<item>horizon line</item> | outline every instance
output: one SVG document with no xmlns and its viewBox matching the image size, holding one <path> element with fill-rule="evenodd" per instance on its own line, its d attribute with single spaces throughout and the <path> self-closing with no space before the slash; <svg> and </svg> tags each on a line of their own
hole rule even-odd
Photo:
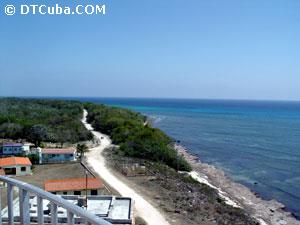
<svg viewBox="0 0 300 225">
<path fill-rule="evenodd" d="M 112 99 L 155 99 L 174 100 L 202 100 L 221 101 L 259 101 L 264 102 L 262 101 L 277 102 L 300 102 L 300 100 L 282 99 L 246 99 L 240 98 L 242 99 L 236 98 L 237 99 L 231 98 L 203 98 L 183 97 L 122 97 L 124 96 L 120 97 L 114 96 L 116 97 L 94 96 L 0 96 L 0 98 L 93 98 Z"/>
</svg>

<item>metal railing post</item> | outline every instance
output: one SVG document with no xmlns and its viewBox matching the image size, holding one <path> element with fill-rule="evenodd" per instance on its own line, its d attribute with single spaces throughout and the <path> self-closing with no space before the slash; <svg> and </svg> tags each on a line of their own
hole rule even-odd
<svg viewBox="0 0 300 225">
<path fill-rule="evenodd" d="M 75 222 L 74 218 L 74 214 L 73 213 L 68 211 L 67 213 L 67 217 L 68 221 L 67 220 L 68 225 L 74 225 Z"/>
<path fill-rule="evenodd" d="M 37 205 L 38 209 L 37 211 L 38 221 L 38 225 L 43 225 L 44 223 L 44 219 L 43 204 L 43 199 L 39 196 L 37 196 Z"/>
<path fill-rule="evenodd" d="M 30 220 L 29 203 L 29 195 L 28 191 L 21 189 L 19 189 L 19 198 L 20 216 L 20 221 L 21 225 L 30 225 Z"/>
<path fill-rule="evenodd" d="M 14 224 L 14 220 L 13 205 L 13 186 L 9 183 L 8 182 L 7 189 L 7 198 L 8 214 L 8 225 L 12 225 Z"/>
<path fill-rule="evenodd" d="M 92 223 L 91 223 L 87 221 L 86 220 L 85 225 L 92 225 Z"/>
<path fill-rule="evenodd" d="M 55 203 L 51 203 L 51 224 L 53 225 L 57 225 L 58 221 L 57 212 L 58 207 L 57 206 Z"/>
<path fill-rule="evenodd" d="M 0 225 L 2 225 L 2 199 L 3 191 L 3 187 L 1 184 L 0 189 Z"/>
</svg>

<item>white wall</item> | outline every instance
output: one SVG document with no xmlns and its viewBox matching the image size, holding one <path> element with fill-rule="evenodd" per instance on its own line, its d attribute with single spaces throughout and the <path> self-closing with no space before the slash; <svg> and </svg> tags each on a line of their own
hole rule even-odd
<svg viewBox="0 0 300 225">
<path fill-rule="evenodd" d="M 5 170 L 7 168 L 16 168 L 16 175 L 19 176 L 26 175 L 30 175 L 32 174 L 31 167 L 32 166 L 24 166 L 19 165 L 15 166 L 11 166 L 1 167 Z M 24 167 L 26 168 L 26 171 L 21 171 L 21 168 Z"/>
<path fill-rule="evenodd" d="M 32 174 L 31 167 L 32 166 L 16 166 L 16 175 L 31 175 Z M 21 171 L 21 168 L 24 167 L 26 168 L 26 171 Z"/>
<path fill-rule="evenodd" d="M 74 191 L 73 190 L 71 191 L 59 191 L 55 193 L 58 195 L 74 195 Z M 84 190 L 78 190 L 82 192 L 81 193 L 80 195 L 85 195 L 86 193 L 86 191 Z M 101 189 L 97 189 L 97 195 L 101 195 Z M 88 195 L 91 195 L 91 190 L 88 190 Z M 64 193 L 65 192 L 67 193 Z"/>
<path fill-rule="evenodd" d="M 24 152 L 29 153 L 30 151 L 30 144 L 24 144 L 22 148 Z"/>
</svg>

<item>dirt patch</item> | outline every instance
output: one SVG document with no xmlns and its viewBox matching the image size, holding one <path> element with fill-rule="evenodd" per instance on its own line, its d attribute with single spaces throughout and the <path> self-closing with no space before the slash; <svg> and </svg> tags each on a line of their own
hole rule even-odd
<svg viewBox="0 0 300 225">
<path fill-rule="evenodd" d="M 44 181 L 50 179 L 55 179 L 76 178 L 80 178 L 85 177 L 85 171 L 82 165 L 78 162 L 74 163 L 55 164 L 35 165 L 33 168 L 33 175 L 29 176 L 25 176 L 15 177 L 13 178 L 17 179 L 44 189 Z M 101 192 L 102 195 L 118 195 L 118 193 L 112 188 L 108 185 L 102 180 L 105 186 L 105 187 Z M 94 174 L 97 178 L 98 177 L 95 172 Z M 93 176 L 89 175 L 87 176 L 91 177 Z"/>
<path fill-rule="evenodd" d="M 85 175 L 84 168 L 79 164 L 81 163 L 67 163 L 63 164 L 56 164 L 34 165 L 33 168 L 33 175 L 27 176 L 12 177 L 14 178 L 44 189 L 44 181 L 50 179 L 55 179 L 76 178 L 80 178 L 85 177 Z"/>
<path fill-rule="evenodd" d="M 85 177 L 85 171 L 80 163 L 67 163 L 63 164 L 55 164 L 35 165 L 33 168 L 33 175 L 13 177 L 12 178 L 31 184 L 40 188 L 44 190 L 44 181 L 50 179 L 55 179 L 76 178 L 80 178 Z M 3 187 L 0 191 L 1 191 L 1 209 L 5 208 L 7 205 L 7 187 Z M 106 189 L 101 190 L 101 195 L 119 195 L 115 190 L 111 188 L 104 182 Z M 18 197 L 18 193 L 14 190 L 14 198 Z"/>
<path fill-rule="evenodd" d="M 176 172 L 168 167 L 161 165 L 138 159 L 128 158 L 116 154 L 111 150 L 105 150 L 105 156 L 108 161 L 111 168 L 117 176 L 129 185 L 133 187 L 150 201 L 155 206 L 163 210 L 170 223 L 175 225 L 197 225 L 224 224 L 247 225 L 254 225 L 259 223 L 251 218 L 246 212 L 241 209 L 226 205 L 215 190 L 204 184 L 200 184 L 190 177 Z M 125 162 L 128 166 L 131 162 L 134 166 L 136 163 L 146 165 L 147 169 L 155 176 L 125 176 L 120 169 Z"/>
</svg>

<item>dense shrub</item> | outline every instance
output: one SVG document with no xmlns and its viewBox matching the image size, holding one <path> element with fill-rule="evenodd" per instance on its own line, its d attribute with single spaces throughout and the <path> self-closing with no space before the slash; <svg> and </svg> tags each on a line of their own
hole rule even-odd
<svg viewBox="0 0 300 225">
<path fill-rule="evenodd" d="M 160 130 L 145 124 L 146 117 L 138 113 L 125 109 L 87 103 L 85 107 L 88 111 L 88 122 L 97 130 L 103 133 L 110 135 L 114 143 L 120 145 L 120 150 L 127 156 L 148 159 L 158 162 L 162 162 L 175 169 L 188 171 L 192 170 L 190 166 L 183 157 L 179 156 L 173 147 L 173 140 Z"/>
<path fill-rule="evenodd" d="M 92 138 L 91 132 L 87 131 L 81 121 L 84 106 L 89 111 L 88 120 L 96 130 L 111 136 L 114 143 L 120 145 L 120 150 L 127 156 L 143 158 L 164 163 L 177 170 L 184 170 L 188 171 L 191 169 L 186 160 L 177 154 L 173 147 L 173 140 L 160 130 L 145 124 L 146 117 L 138 113 L 125 109 L 89 103 L 82 103 L 75 101 L 40 99 L 0 98 L 0 138 L 25 139 L 39 145 L 43 142 L 56 142 L 60 143 L 69 142 L 75 143 L 81 141 L 87 140 Z"/>
<path fill-rule="evenodd" d="M 39 155 L 37 154 L 31 154 L 27 155 L 27 156 L 33 165 L 34 164 L 39 164 Z"/>
<path fill-rule="evenodd" d="M 4 98 L 0 98 L 0 138 L 22 139 L 26 139 L 38 145 L 43 141 L 58 142 L 62 143 L 67 142 L 75 143 L 75 142 L 87 140 L 92 138 L 92 134 L 86 130 L 80 120 L 82 117 L 83 107 L 80 102 L 72 101 L 41 99 Z"/>
</svg>

